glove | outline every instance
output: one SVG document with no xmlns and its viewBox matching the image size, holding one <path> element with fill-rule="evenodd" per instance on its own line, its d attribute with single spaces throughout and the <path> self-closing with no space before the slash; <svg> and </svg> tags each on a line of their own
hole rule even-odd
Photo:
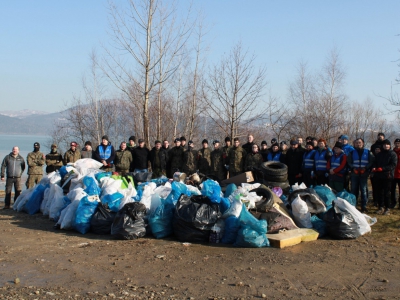
<svg viewBox="0 0 400 300">
<path fill-rule="evenodd" d="M 354 168 L 353 170 L 356 175 L 360 174 L 359 173 L 359 169 L 358 168 Z"/>
<path fill-rule="evenodd" d="M 384 170 L 380 167 L 376 169 L 375 172 L 381 172 Z"/>
<path fill-rule="evenodd" d="M 364 169 L 366 168 L 360 168 L 360 174 L 364 174 L 366 170 Z"/>
</svg>

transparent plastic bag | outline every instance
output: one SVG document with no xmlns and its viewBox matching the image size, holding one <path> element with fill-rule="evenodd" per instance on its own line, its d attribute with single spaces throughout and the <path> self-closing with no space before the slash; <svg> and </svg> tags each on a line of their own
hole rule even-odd
<svg viewBox="0 0 400 300">
<path fill-rule="evenodd" d="M 311 215 L 308 209 L 306 202 L 301 199 L 298 195 L 295 199 L 291 204 L 292 208 L 293 218 L 297 226 L 301 228 L 312 228 L 311 217 Z"/>
</svg>

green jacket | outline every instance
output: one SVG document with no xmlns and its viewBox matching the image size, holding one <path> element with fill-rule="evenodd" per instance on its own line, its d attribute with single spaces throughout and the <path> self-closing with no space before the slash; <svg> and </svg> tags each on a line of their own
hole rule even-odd
<svg viewBox="0 0 400 300">
<path fill-rule="evenodd" d="M 191 149 L 193 150 L 186 150 L 183 155 L 183 164 L 182 171 L 188 175 L 188 176 L 196 172 L 196 171 L 198 167 L 198 152 L 199 151 Z"/>
<path fill-rule="evenodd" d="M 218 178 L 219 180 L 223 180 L 225 176 L 224 173 L 224 166 L 223 151 L 220 147 L 219 149 L 214 149 L 211 153 L 211 168 L 212 174 Z"/>
<path fill-rule="evenodd" d="M 244 170 L 244 164 L 245 158 L 247 154 L 245 150 L 240 146 L 236 147 L 232 147 L 229 152 L 228 156 L 229 166 L 229 172 L 235 172 L 233 173 L 243 172 Z"/>
<path fill-rule="evenodd" d="M 126 149 L 127 150 L 120 150 L 122 149 L 115 151 L 115 157 L 114 164 L 117 172 L 120 171 L 124 171 L 128 172 L 129 170 L 133 159 L 132 158 L 132 154 L 130 150 Z"/>
<path fill-rule="evenodd" d="M 43 153 L 39 151 L 36 152 L 32 151 L 34 152 L 30 152 L 27 157 L 28 171 L 28 175 L 43 175 L 43 165 L 45 164 L 45 160 L 44 155 Z"/>
<path fill-rule="evenodd" d="M 70 148 L 64 155 L 63 161 L 64 165 L 67 165 L 69 163 L 74 163 L 81 158 L 81 155 L 79 150 L 77 149 L 74 151 L 73 152 Z"/>
<path fill-rule="evenodd" d="M 261 154 L 259 153 L 248 153 L 246 157 L 244 166 L 244 170 L 246 171 L 250 170 L 254 167 L 260 167 L 261 163 L 263 162 L 263 158 Z"/>
<path fill-rule="evenodd" d="M 211 173 L 211 150 L 208 148 L 203 148 L 198 151 L 198 166 L 199 172 L 204 174 L 207 175 Z"/>
<path fill-rule="evenodd" d="M 183 152 L 184 154 L 183 148 L 179 146 L 179 147 L 176 146 L 172 148 L 171 149 L 168 153 L 168 157 L 170 165 L 169 165 L 171 173 L 175 169 L 179 169 L 180 171 L 182 170 L 183 162 Z"/>
</svg>

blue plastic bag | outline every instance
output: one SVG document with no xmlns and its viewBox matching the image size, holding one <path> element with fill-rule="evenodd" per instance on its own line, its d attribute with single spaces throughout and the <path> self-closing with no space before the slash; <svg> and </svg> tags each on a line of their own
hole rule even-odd
<svg viewBox="0 0 400 300">
<path fill-rule="evenodd" d="M 41 184 L 37 184 L 35 188 L 29 199 L 25 205 L 24 209 L 28 214 L 32 215 L 37 213 L 40 211 L 40 207 L 41 203 L 42 202 L 44 197 L 44 193 L 48 185 L 45 186 Z"/>
<path fill-rule="evenodd" d="M 107 205 L 110 210 L 114 212 L 118 212 L 121 201 L 124 197 L 124 195 L 118 192 L 116 192 L 116 193 L 103 196 L 101 202 L 103 203 L 101 204 Z"/>
<path fill-rule="evenodd" d="M 63 166 L 58 170 L 61 177 L 62 179 L 68 172 L 66 168 L 66 166 Z"/>
<path fill-rule="evenodd" d="M 219 208 L 221 213 L 223 214 L 224 213 L 230 208 L 231 204 L 228 198 L 220 198 Z"/>
<path fill-rule="evenodd" d="M 148 221 L 152 234 L 158 239 L 166 237 L 172 234 L 173 230 L 172 221 L 175 207 L 172 201 L 162 200 L 162 204 L 158 206 L 154 213 L 149 216 Z"/>
<path fill-rule="evenodd" d="M 342 191 L 336 194 L 336 197 L 338 197 L 343 199 L 349 202 L 351 205 L 356 206 L 356 199 L 355 195 L 350 193 L 345 190 Z"/>
<path fill-rule="evenodd" d="M 231 216 L 225 219 L 225 226 L 224 233 L 221 240 L 221 243 L 228 244 L 232 244 L 236 241 L 239 229 L 240 229 L 240 223 L 239 218 L 238 218 L 234 216 Z"/>
<path fill-rule="evenodd" d="M 318 195 L 325 203 L 325 204 L 327 207 L 332 205 L 332 200 L 333 202 L 336 198 L 336 196 L 329 187 L 323 186 L 315 186 L 314 189 L 315 191 Z"/>
<path fill-rule="evenodd" d="M 209 197 L 212 203 L 220 203 L 221 192 L 221 188 L 219 184 L 215 181 L 209 179 L 204 182 L 203 183 L 202 189 L 201 191 L 202 195 Z"/>
<path fill-rule="evenodd" d="M 325 221 L 322 220 L 315 215 L 314 214 L 311 218 L 311 222 L 313 227 L 319 234 L 319 238 L 320 238 L 326 235 L 327 233 L 326 225 Z"/>
<path fill-rule="evenodd" d="M 164 176 L 162 176 L 159 178 L 152 179 L 151 182 L 154 182 L 157 186 L 157 187 L 164 184 L 168 181 L 168 178 L 167 177 L 163 175 Z"/>
<path fill-rule="evenodd" d="M 100 182 L 100 180 L 105 177 L 111 177 L 112 173 L 110 172 L 98 172 L 100 173 L 96 173 L 95 176 L 95 177 L 98 182 L 99 184 Z"/>
<path fill-rule="evenodd" d="M 54 216 L 54 218 L 53 218 L 55 222 L 58 222 L 59 219 L 63 210 L 70 204 L 71 204 L 71 200 L 66 196 L 65 197 L 64 195 L 63 200 L 64 205 L 58 210 Z"/>
<path fill-rule="evenodd" d="M 94 178 L 90 176 L 85 176 L 83 179 L 83 183 L 85 187 L 84 191 L 90 196 L 94 196 L 95 195 L 99 196 L 101 192 L 101 190 L 96 181 L 95 178 Z"/>
<path fill-rule="evenodd" d="M 137 185 L 137 192 L 136 196 L 132 197 L 133 198 L 135 202 L 140 202 L 140 201 L 142 197 L 145 185 L 149 184 L 147 183 L 149 182 L 145 182 L 143 183 L 139 183 L 141 184 Z"/>
<path fill-rule="evenodd" d="M 236 189 L 237 191 L 237 187 L 234 183 L 230 183 L 232 184 L 229 184 L 226 188 L 224 195 L 225 198 L 228 198 Z"/>
<path fill-rule="evenodd" d="M 75 217 L 73 223 L 73 227 L 74 229 L 82 234 L 86 234 L 89 231 L 91 219 L 94 214 L 96 211 L 99 202 L 97 200 L 91 201 L 88 198 L 88 196 L 86 196 L 81 199 L 77 208 Z"/>
<path fill-rule="evenodd" d="M 174 181 L 173 183 L 172 181 L 171 187 L 172 189 L 169 195 L 167 196 L 166 201 L 171 202 L 175 205 L 179 199 L 179 197 L 183 194 L 188 195 L 186 196 L 191 196 L 191 192 L 188 190 L 186 185 L 182 183 Z"/>
<path fill-rule="evenodd" d="M 257 220 L 246 208 L 244 204 L 243 204 L 241 213 L 239 219 L 241 225 L 236 239 L 235 246 L 242 247 L 265 247 L 270 245 L 266 235 L 267 231 L 267 224 L 266 220 Z"/>
</svg>

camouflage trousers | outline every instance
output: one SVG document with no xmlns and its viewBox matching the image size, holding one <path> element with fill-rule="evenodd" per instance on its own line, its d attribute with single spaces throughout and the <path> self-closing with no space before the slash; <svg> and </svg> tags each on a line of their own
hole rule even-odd
<svg viewBox="0 0 400 300">
<path fill-rule="evenodd" d="M 31 174 L 33 175 L 29 175 L 27 180 L 26 182 L 26 186 L 28 189 L 33 187 L 38 183 L 39 183 L 43 176 L 44 175 L 39 175 Z"/>
</svg>

